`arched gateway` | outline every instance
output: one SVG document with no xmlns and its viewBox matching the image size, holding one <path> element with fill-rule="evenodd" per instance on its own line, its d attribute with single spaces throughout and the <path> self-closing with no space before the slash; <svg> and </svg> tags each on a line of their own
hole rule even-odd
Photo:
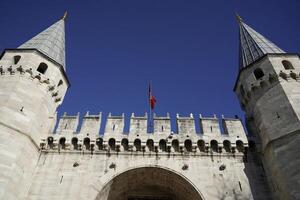
<svg viewBox="0 0 300 200">
<path fill-rule="evenodd" d="M 101 191 L 97 196 L 96 200 L 203 200 L 202 196 L 190 181 L 189 181 L 183 176 L 174 171 L 168 169 L 157 167 L 143 167 L 131 169 L 121 173 L 113 178 L 105 185 Z"/>
</svg>

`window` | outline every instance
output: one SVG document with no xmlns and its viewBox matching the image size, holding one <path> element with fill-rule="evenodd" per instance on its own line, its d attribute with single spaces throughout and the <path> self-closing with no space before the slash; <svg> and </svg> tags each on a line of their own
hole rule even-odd
<svg viewBox="0 0 300 200">
<path fill-rule="evenodd" d="M 203 140 L 199 140 L 197 143 L 197 145 L 200 151 L 203 152 L 205 151 L 205 142 Z"/>
<path fill-rule="evenodd" d="M 286 70 L 294 69 L 293 65 L 288 61 L 286 60 L 284 60 L 283 59 L 282 64 Z"/>
<path fill-rule="evenodd" d="M 223 142 L 223 145 L 226 152 L 230 152 L 231 146 L 231 145 L 230 141 L 226 140 Z"/>
<path fill-rule="evenodd" d="M 137 139 L 134 141 L 134 145 L 136 149 L 136 151 L 141 151 L 141 140 Z"/>
<path fill-rule="evenodd" d="M 39 68 L 38 66 L 37 71 L 43 74 L 45 74 L 46 71 L 48 67 L 45 63 L 40 63 Z"/>
<path fill-rule="evenodd" d="M 184 145 L 185 149 L 189 152 L 192 152 L 192 141 L 190 140 L 185 140 Z"/>
<path fill-rule="evenodd" d="M 166 141 L 162 139 L 162 140 L 159 141 L 159 147 L 161 151 L 166 151 L 167 149 L 166 145 Z"/>
<path fill-rule="evenodd" d="M 172 141 L 172 146 L 175 152 L 178 152 L 179 150 L 179 141 L 176 139 Z"/>
<path fill-rule="evenodd" d="M 66 138 L 62 137 L 64 138 L 60 138 L 59 142 L 61 149 L 65 149 L 65 146 Z"/>
<path fill-rule="evenodd" d="M 254 75 L 257 80 L 263 77 L 264 75 L 263 71 L 259 68 L 255 69 L 253 73 L 254 73 Z"/>
<path fill-rule="evenodd" d="M 64 81 L 60 80 L 57 86 L 58 87 L 62 85 L 64 83 L 62 82 Z"/>
<path fill-rule="evenodd" d="M 115 139 L 111 138 L 110 140 L 109 138 L 108 144 L 111 150 L 115 150 Z"/>
<path fill-rule="evenodd" d="M 128 139 L 124 138 L 123 140 L 122 138 L 121 144 L 124 150 L 124 151 L 128 151 L 129 147 L 128 142 L 129 144 Z"/>
<path fill-rule="evenodd" d="M 71 141 L 74 149 L 77 150 L 78 150 L 78 139 L 75 137 L 71 139 L 73 140 Z"/>
<path fill-rule="evenodd" d="M 84 145 L 86 149 L 86 150 L 90 150 L 90 139 L 89 138 L 85 138 L 84 141 Z"/>
<path fill-rule="evenodd" d="M 103 139 L 101 138 L 97 138 L 96 142 L 96 146 L 97 145 L 99 150 L 102 150 L 103 148 Z"/>
<path fill-rule="evenodd" d="M 17 55 L 13 57 L 13 60 L 15 65 L 18 64 L 19 60 L 20 62 L 21 56 Z"/>
<path fill-rule="evenodd" d="M 149 151 L 154 151 L 154 143 L 152 139 L 148 139 L 146 143 L 147 147 L 148 147 Z"/>
<path fill-rule="evenodd" d="M 212 140 L 210 143 L 211 146 L 211 150 L 214 152 L 218 152 L 218 142 L 216 140 Z"/>
</svg>

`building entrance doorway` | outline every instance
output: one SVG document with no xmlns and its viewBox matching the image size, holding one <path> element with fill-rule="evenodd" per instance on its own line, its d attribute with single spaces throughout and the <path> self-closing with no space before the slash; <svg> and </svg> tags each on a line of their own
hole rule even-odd
<svg viewBox="0 0 300 200">
<path fill-rule="evenodd" d="M 106 184 L 97 197 L 96 200 L 203 200 L 200 194 L 197 190 L 191 183 L 191 182 L 184 177 L 170 170 L 157 167 L 143 167 L 129 170 L 118 175 Z"/>
</svg>

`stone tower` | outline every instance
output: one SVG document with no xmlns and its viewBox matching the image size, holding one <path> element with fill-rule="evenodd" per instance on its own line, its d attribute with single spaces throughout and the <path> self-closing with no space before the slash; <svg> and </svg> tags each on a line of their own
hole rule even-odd
<svg viewBox="0 0 300 200">
<path fill-rule="evenodd" d="M 52 131 L 56 122 L 56 110 L 63 100 L 69 84 L 65 70 L 65 20 L 66 14 L 63 18 L 39 34 L 16 49 L 5 49 L 0 58 L 0 146 L 1 150 L 0 155 L 0 199 L 25 199 L 28 192 L 37 163 L 40 154 L 39 149 L 40 139 Z"/>
<path fill-rule="evenodd" d="M 300 156 L 299 152 L 300 134 L 300 85 L 299 80 L 300 64 L 299 55 L 292 53 L 286 53 L 274 44 L 243 22 L 241 18 L 238 16 L 240 43 L 239 71 L 234 90 L 246 115 L 246 119 L 247 127 L 250 133 L 258 135 L 262 143 L 261 149 L 263 161 L 263 165 L 270 183 L 270 187 L 273 192 L 275 199 L 300 199 Z"/>
</svg>

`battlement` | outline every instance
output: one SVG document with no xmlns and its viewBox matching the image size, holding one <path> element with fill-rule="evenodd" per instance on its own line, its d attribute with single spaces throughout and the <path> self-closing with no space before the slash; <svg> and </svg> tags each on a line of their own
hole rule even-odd
<svg viewBox="0 0 300 200">
<path fill-rule="evenodd" d="M 193 114 L 187 117 L 176 115 L 177 134 L 171 130 L 171 119 L 169 113 L 165 116 L 153 115 L 153 133 L 147 133 L 148 116 L 147 113 L 143 116 L 137 116 L 133 113 L 130 118 L 129 133 L 124 133 L 125 119 L 125 115 L 114 116 L 110 113 L 107 118 L 104 133 L 99 135 L 101 125 L 102 113 L 95 115 L 90 115 L 88 111 L 83 118 L 83 121 L 80 129 L 78 129 L 79 119 L 79 114 L 70 116 L 65 113 L 60 119 L 55 133 L 49 134 L 48 138 L 43 138 L 41 142 L 41 148 L 45 150 L 55 149 L 74 150 L 78 151 L 83 150 L 119 152 L 126 151 L 150 151 L 164 153 L 171 152 L 175 153 L 190 152 L 212 152 L 219 153 L 223 152 L 232 153 L 238 149 L 238 152 L 243 152 L 245 148 L 255 145 L 253 138 L 249 143 L 240 118 L 225 118 L 223 115 L 221 121 L 215 115 L 212 117 L 205 117 L 199 116 L 199 120 L 195 120 Z M 202 132 L 196 134 L 195 121 L 199 121 Z M 223 125 L 221 130 L 220 123 Z"/>
</svg>

